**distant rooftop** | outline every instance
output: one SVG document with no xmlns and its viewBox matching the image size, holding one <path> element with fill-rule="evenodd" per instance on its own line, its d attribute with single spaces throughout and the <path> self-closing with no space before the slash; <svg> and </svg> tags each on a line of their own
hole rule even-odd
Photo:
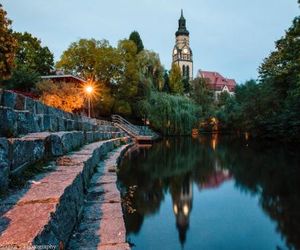
<svg viewBox="0 0 300 250">
<path fill-rule="evenodd" d="M 220 73 L 212 71 L 207 71 L 199 70 L 198 73 L 198 77 L 201 77 L 209 80 L 208 83 L 210 88 L 215 91 L 219 91 L 223 89 L 226 85 L 230 92 L 233 92 L 235 89 L 236 85 L 236 81 L 233 79 L 226 78 L 221 75 Z"/>
<path fill-rule="evenodd" d="M 61 81 L 72 82 L 72 81 L 76 82 L 80 82 L 84 83 L 87 81 L 79 77 L 69 74 L 58 74 L 56 75 L 51 75 L 45 76 L 41 76 L 42 79 L 47 79 L 52 80 L 57 82 Z"/>
</svg>

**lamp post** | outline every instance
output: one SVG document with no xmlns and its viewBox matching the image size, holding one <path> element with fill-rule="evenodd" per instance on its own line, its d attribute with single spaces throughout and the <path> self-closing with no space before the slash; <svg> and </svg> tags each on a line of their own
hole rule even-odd
<svg viewBox="0 0 300 250">
<path fill-rule="evenodd" d="M 90 113 L 91 105 L 91 95 L 93 91 L 93 87 L 91 85 L 87 85 L 89 86 L 86 86 L 85 91 L 87 93 L 88 103 L 88 116 L 90 119 L 91 115 L 91 111 Z"/>
</svg>

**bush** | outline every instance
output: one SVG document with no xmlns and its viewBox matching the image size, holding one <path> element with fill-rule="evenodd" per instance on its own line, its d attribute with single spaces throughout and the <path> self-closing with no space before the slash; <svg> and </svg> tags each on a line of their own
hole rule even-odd
<svg viewBox="0 0 300 250">
<path fill-rule="evenodd" d="M 37 90 L 39 91 L 41 95 L 40 100 L 47 105 L 55 107 L 63 110 L 68 112 L 72 112 L 76 110 L 81 109 L 84 105 L 84 95 L 80 87 L 75 83 L 69 83 L 71 82 L 65 83 L 66 82 L 59 83 L 55 83 L 51 81 L 48 80 L 37 83 L 36 86 Z"/>
</svg>

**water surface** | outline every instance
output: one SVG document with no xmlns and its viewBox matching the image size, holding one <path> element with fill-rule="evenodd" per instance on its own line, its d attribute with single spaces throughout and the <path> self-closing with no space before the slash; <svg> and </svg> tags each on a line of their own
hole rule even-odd
<svg viewBox="0 0 300 250">
<path fill-rule="evenodd" d="M 121 163 L 118 182 L 121 189 L 128 241 L 133 245 L 132 249 L 165 249 L 218 249 L 300 249 L 300 160 L 294 147 L 272 146 L 231 137 L 212 135 L 207 137 L 202 136 L 195 138 L 165 139 L 148 148 L 142 148 L 129 152 Z"/>
</svg>

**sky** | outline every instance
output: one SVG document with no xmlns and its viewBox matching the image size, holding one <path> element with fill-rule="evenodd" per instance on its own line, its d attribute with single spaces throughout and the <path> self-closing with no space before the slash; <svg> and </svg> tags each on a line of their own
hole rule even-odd
<svg viewBox="0 0 300 250">
<path fill-rule="evenodd" d="M 157 52 L 160 56 L 161 61 L 166 69 L 170 69 L 173 48 L 175 44 L 175 33 L 178 27 L 178 21 L 181 9 L 183 9 L 190 35 L 190 45 L 193 51 L 194 69 L 194 77 L 199 69 L 219 72 L 228 78 L 234 78 L 238 83 L 242 83 L 252 78 L 257 78 L 257 70 L 263 59 L 269 55 L 274 48 L 274 42 L 282 37 L 287 29 L 291 26 L 293 18 L 299 14 L 299 9 L 296 0 L 181 0 L 84 0 L 2 0 L 1 2 L 9 17 L 13 22 L 12 29 L 21 32 L 27 31 L 40 39 L 43 45 L 48 47 L 54 54 L 55 60 L 59 60 L 62 53 L 71 43 L 83 38 L 108 39 L 111 45 L 116 46 L 119 40 L 127 38 L 132 31 L 138 31 L 143 41 L 145 48 Z"/>
</svg>

